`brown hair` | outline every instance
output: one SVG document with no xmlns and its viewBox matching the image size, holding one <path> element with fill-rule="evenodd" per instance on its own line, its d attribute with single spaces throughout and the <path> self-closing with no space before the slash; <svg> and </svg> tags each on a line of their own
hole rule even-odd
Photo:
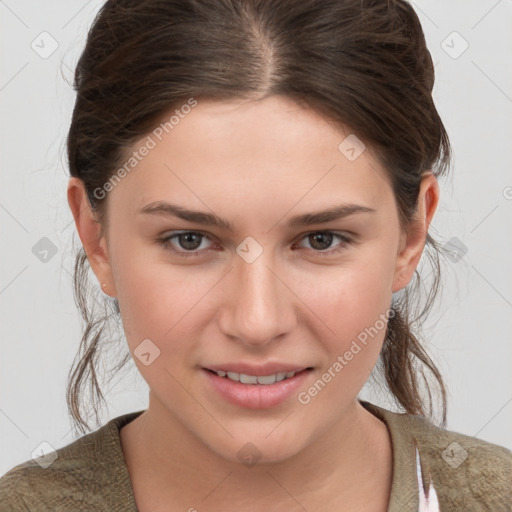
<svg viewBox="0 0 512 512">
<path fill-rule="evenodd" d="M 151 131 L 167 112 L 192 98 L 221 100 L 262 98 L 281 94 L 313 109 L 340 126 L 346 127 L 376 153 L 390 176 L 399 211 L 401 228 L 405 231 L 415 211 L 422 174 L 429 169 L 438 177 L 449 169 L 451 154 L 449 139 L 433 101 L 434 69 L 418 16 L 405 0 L 108 0 L 96 16 L 76 68 L 74 85 L 77 95 L 67 141 L 70 175 L 80 178 L 106 235 L 107 198 L 93 192 L 102 188 L 116 170 L 133 144 Z M 420 304 L 421 279 L 417 269 L 410 284 L 393 297 L 394 316 L 389 319 L 384 344 L 377 364 L 397 404 L 409 413 L 433 416 L 432 397 L 425 369 L 432 375 L 441 392 L 442 424 L 446 425 L 446 392 L 442 377 L 411 328 L 429 312 L 439 287 L 441 247 L 427 234 L 425 252 L 433 268 L 433 280 L 421 309 Z M 120 325 L 118 302 L 88 286 L 89 264 L 82 247 L 76 256 L 74 283 L 75 299 L 86 324 L 78 353 L 68 376 L 67 403 L 75 426 L 83 432 L 90 428 L 82 414 L 82 390 L 89 381 L 93 412 L 98 416 L 97 404 L 104 399 L 96 372 L 108 323 L 113 319 Z M 425 383 L 430 402 L 428 414 L 420 387 Z M 130 359 L 129 351 L 113 371 L 118 372 Z M 104 304 L 98 316 L 95 301 Z"/>
</svg>

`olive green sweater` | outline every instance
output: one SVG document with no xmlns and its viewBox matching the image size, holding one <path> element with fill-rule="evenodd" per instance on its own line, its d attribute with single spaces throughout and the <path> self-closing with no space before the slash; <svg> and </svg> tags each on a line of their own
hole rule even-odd
<svg viewBox="0 0 512 512">
<path fill-rule="evenodd" d="M 423 488 L 429 489 L 429 475 L 435 491 L 430 491 L 430 499 L 435 493 L 439 504 L 422 510 L 477 512 L 481 511 L 500 512 L 512 511 L 512 452 L 503 447 L 468 436 L 439 428 L 422 417 L 391 412 L 361 399 L 361 405 L 385 423 L 391 435 L 393 455 L 393 476 L 389 512 L 418 512 Z M 119 429 L 144 412 L 138 411 L 114 418 L 96 431 L 85 435 L 38 461 L 30 460 L 15 467 L 0 478 L 0 512 L 36 511 L 40 512 L 137 511 L 129 475 L 120 443 Z M 416 465 L 416 447 L 419 453 L 421 470 Z"/>
</svg>

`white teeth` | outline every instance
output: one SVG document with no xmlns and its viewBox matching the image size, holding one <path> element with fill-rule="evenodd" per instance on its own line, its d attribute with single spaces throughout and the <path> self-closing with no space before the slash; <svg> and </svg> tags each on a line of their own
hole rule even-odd
<svg viewBox="0 0 512 512">
<path fill-rule="evenodd" d="M 226 377 L 234 381 L 240 382 L 244 384 L 258 384 L 269 385 L 284 380 L 284 379 L 293 377 L 297 372 L 292 371 L 284 373 L 285 372 L 279 372 L 276 374 L 264 376 L 255 376 L 233 372 L 216 371 L 217 375 L 221 377 Z"/>
<path fill-rule="evenodd" d="M 244 374 L 240 374 L 239 379 L 241 383 L 246 384 L 257 384 L 257 377 Z"/>
<path fill-rule="evenodd" d="M 257 379 L 258 383 L 266 385 L 273 384 L 276 382 L 276 375 L 274 374 L 275 375 L 262 376 L 258 376 Z"/>
</svg>

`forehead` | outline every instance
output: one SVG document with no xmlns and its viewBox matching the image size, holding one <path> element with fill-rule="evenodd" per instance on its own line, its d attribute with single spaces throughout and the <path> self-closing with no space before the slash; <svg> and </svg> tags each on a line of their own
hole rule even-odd
<svg viewBox="0 0 512 512">
<path fill-rule="evenodd" d="M 133 167 L 113 192 L 114 197 L 129 199 L 132 214 L 148 202 L 180 197 L 188 203 L 204 209 L 207 199 L 219 205 L 227 201 L 241 205 L 250 203 L 261 208 L 275 207 L 280 203 L 282 208 L 301 201 L 312 203 L 320 196 L 325 201 L 338 203 L 343 200 L 378 206 L 386 197 L 385 188 L 389 188 L 387 174 L 368 148 L 347 129 L 342 129 L 312 110 L 298 104 L 288 98 L 274 96 L 257 101 L 248 100 L 226 101 L 198 100 L 195 106 L 175 114 L 175 109 L 161 118 L 163 122 L 134 146 Z"/>
</svg>

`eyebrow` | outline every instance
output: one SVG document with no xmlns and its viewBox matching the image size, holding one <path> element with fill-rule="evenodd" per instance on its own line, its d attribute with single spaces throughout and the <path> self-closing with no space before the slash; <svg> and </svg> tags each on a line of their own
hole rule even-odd
<svg viewBox="0 0 512 512">
<path fill-rule="evenodd" d="M 215 226 L 234 232 L 233 225 L 227 220 L 214 214 L 200 211 L 190 210 L 180 206 L 161 201 L 157 201 L 148 204 L 140 209 L 139 213 L 176 217 L 191 222 L 208 226 Z M 375 209 L 366 206 L 354 204 L 345 204 L 340 206 L 317 212 L 308 213 L 295 216 L 289 219 L 288 226 L 293 227 L 324 223 L 341 219 L 357 213 L 376 213 Z"/>
</svg>

